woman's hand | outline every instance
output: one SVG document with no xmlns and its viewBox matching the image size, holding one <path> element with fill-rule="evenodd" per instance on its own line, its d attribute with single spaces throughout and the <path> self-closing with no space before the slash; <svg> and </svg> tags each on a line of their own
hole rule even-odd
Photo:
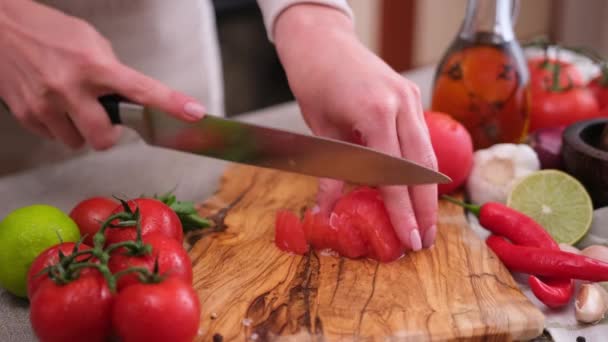
<svg viewBox="0 0 608 342">
<path fill-rule="evenodd" d="M 436 170 L 437 164 L 424 118 L 418 87 L 402 77 L 361 44 L 356 37 L 350 20 L 340 12 L 331 8 L 313 4 L 301 4 L 290 7 L 280 15 L 275 25 L 275 43 L 291 87 L 309 127 L 317 135 L 360 143 L 394 156 L 404 157 Z M 409 186 L 388 186 L 381 189 L 392 222 L 397 234 L 404 245 L 414 250 L 432 246 L 436 237 L 437 195 L 437 185 Z M 322 178 L 317 199 L 321 209 L 327 211 L 341 194 L 343 183 Z"/>
<path fill-rule="evenodd" d="M 29 0 L 9 0 L 0 2 L 0 74 L 2 78 L 0 85 L 0 96 L 20 123 L 31 132 L 50 139 L 56 139 L 73 148 L 79 148 L 85 141 L 97 150 L 109 148 L 117 141 L 120 131 L 118 127 L 113 127 L 98 101 L 97 97 L 110 93 L 118 93 L 139 103 L 158 108 L 184 120 L 196 120 L 204 116 L 204 108 L 192 98 L 170 89 L 157 81 L 143 75 L 120 63 L 115 56 L 109 43 L 92 27 L 85 22 Z"/>
</svg>

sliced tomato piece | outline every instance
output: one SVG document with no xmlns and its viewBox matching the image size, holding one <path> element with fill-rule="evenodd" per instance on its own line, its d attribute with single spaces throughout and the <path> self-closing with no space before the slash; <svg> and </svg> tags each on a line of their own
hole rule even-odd
<svg viewBox="0 0 608 342">
<path fill-rule="evenodd" d="M 314 213 L 310 210 L 307 210 L 303 222 L 303 229 L 307 240 L 313 248 L 317 250 L 328 249 L 335 249 L 336 247 L 338 236 L 338 230 L 334 227 L 330 226 L 328 218 L 320 212 Z"/>
<path fill-rule="evenodd" d="M 383 262 L 387 262 L 395 260 L 404 254 L 404 248 L 397 236 L 393 228 L 380 193 L 377 189 L 366 187 L 361 187 L 351 192 L 340 199 L 336 204 L 334 212 L 340 219 L 340 227 L 345 226 L 351 229 L 358 231 L 361 238 L 368 246 L 369 253 L 368 256 L 375 259 Z M 339 229 L 340 239 L 342 239 L 342 230 Z"/>
<path fill-rule="evenodd" d="M 368 256 L 369 252 L 368 246 L 366 242 L 363 238 L 360 231 L 354 226 L 349 218 L 345 216 L 339 216 L 332 212 L 330 219 L 330 225 L 336 228 L 338 237 L 336 245 L 334 249 L 341 255 L 350 258 L 359 258 Z"/>
<path fill-rule="evenodd" d="M 287 252 L 291 252 L 297 254 L 305 254 L 308 250 L 309 247 L 304 233 L 303 226 L 298 217 L 292 212 L 285 210 L 281 210 L 277 212 L 275 223 L 275 245 L 280 249 Z"/>
</svg>

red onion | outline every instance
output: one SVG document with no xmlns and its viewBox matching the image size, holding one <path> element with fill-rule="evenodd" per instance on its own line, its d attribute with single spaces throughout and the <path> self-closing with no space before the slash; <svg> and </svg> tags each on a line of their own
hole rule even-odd
<svg viewBox="0 0 608 342">
<path fill-rule="evenodd" d="M 545 128 L 539 129 L 530 134 L 530 138 L 529 145 L 534 149 L 537 154 L 541 164 L 541 169 L 562 169 L 563 165 L 561 152 L 562 146 L 562 136 L 566 127 L 564 126 L 557 127 Z"/>
</svg>

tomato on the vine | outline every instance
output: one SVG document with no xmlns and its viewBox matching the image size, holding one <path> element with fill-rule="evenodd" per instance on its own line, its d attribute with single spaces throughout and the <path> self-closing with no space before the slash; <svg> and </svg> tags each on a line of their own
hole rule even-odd
<svg viewBox="0 0 608 342">
<path fill-rule="evenodd" d="M 117 294 L 112 310 L 112 321 L 114 329 L 121 340 L 127 342 L 153 342 L 157 341 L 188 342 L 192 341 L 198 332 L 200 319 L 200 306 L 199 299 L 191 285 L 174 277 L 169 277 L 159 283 L 140 283 L 127 287 Z"/>
<path fill-rule="evenodd" d="M 190 258 L 182 244 L 160 233 L 154 233 L 146 236 L 142 239 L 145 244 L 149 244 L 152 248 L 152 253 L 140 256 L 131 255 L 124 249 L 120 249 L 113 252 L 108 263 L 111 272 L 115 274 L 130 267 L 143 267 L 152 272 L 155 266 L 155 262 L 158 261 L 158 270 L 159 274 L 178 278 L 189 284 L 192 284 L 192 266 Z M 131 285 L 139 283 L 138 274 L 132 273 L 119 277 L 117 287 L 119 291 Z"/>
<path fill-rule="evenodd" d="M 563 126 L 567 126 L 576 122 L 597 117 L 601 114 L 598 102 L 591 91 L 583 85 L 582 78 L 580 81 L 576 70 L 572 65 L 562 61 L 546 60 L 548 71 L 541 68 L 541 72 L 531 72 L 531 93 L 530 126 L 529 131 L 533 132 L 539 129 Z"/>
<path fill-rule="evenodd" d="M 48 275 L 39 273 L 45 268 L 57 264 L 59 261 L 59 254 L 60 250 L 65 256 L 71 255 L 76 244 L 72 242 L 66 242 L 48 248 L 38 255 L 29 268 L 27 278 L 27 290 L 28 298 L 32 298 L 33 295 L 37 290 L 42 282 L 46 279 L 48 279 Z M 92 248 L 85 244 L 80 244 L 77 251 L 87 250 Z M 81 257 L 76 257 L 77 261 L 80 261 L 87 256 L 83 256 Z"/>
<path fill-rule="evenodd" d="M 110 336 L 112 331 L 111 320 L 111 313 L 113 298 L 105 280 L 100 273 L 92 269 L 88 272 L 82 272 L 78 278 L 64 285 L 59 285 L 50 279 L 45 279 L 31 298 L 30 320 L 33 330 L 41 342 L 86 341 L 106 341 Z"/>
<path fill-rule="evenodd" d="M 73 219 L 79 228 L 81 236 L 85 236 L 84 243 L 93 246 L 93 237 L 99 230 L 102 224 L 117 206 L 118 202 L 110 198 L 102 197 L 92 197 L 78 203 L 71 211 L 69 216 Z"/>
<path fill-rule="evenodd" d="M 543 90 L 555 83 L 553 77 L 556 66 L 560 69 L 558 75 L 559 86 L 563 88 L 570 86 L 580 87 L 584 85 L 584 80 L 582 74 L 574 64 L 553 58 L 538 57 L 528 60 L 528 67 L 530 75 L 530 88 L 532 91 Z"/>
<path fill-rule="evenodd" d="M 534 94 L 532 99 L 531 110 L 530 133 L 542 128 L 567 126 L 582 120 L 591 119 L 600 116 L 600 112 L 598 103 L 589 89 L 583 88 L 571 88 L 573 89 L 562 91 L 540 91 Z"/>
<path fill-rule="evenodd" d="M 139 208 L 141 219 L 141 227 L 142 237 L 154 233 L 160 233 L 181 243 L 183 239 L 183 230 L 181 222 L 178 216 L 173 209 L 157 199 L 147 198 L 137 198 L 127 202 L 130 209 L 134 212 Z M 110 228 L 105 230 L 106 243 L 107 245 L 123 241 L 136 240 L 136 230 L 135 226 L 126 227 Z M 124 208 L 120 205 L 113 210 L 112 215 L 123 212 Z"/>
<path fill-rule="evenodd" d="M 587 86 L 591 91 L 594 95 L 600 107 L 600 110 L 604 111 L 608 106 L 608 75 L 603 74 L 594 78 L 589 82 Z"/>
</svg>

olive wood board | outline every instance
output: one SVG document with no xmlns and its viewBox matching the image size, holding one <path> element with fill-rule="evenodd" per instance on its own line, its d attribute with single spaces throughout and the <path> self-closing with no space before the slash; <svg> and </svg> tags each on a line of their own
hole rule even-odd
<svg viewBox="0 0 608 342">
<path fill-rule="evenodd" d="M 275 213 L 280 209 L 289 209 L 301 215 L 313 204 L 318 183 L 315 178 L 249 166 L 235 165 L 227 169 L 215 194 L 200 204 L 200 212 L 216 221 L 213 229 L 187 234 L 187 241 L 193 265 L 194 285 L 201 302 L 201 321 L 197 341 L 449 341 L 499 341 L 528 340 L 543 334 L 544 316 L 520 291 L 510 273 L 484 243 L 468 226 L 463 210 L 458 206 L 440 201 L 437 239 L 434 247 L 418 252 L 409 252 L 396 262 L 382 263 L 366 259 L 354 260 L 312 251 L 303 256 L 286 253 L 278 249 L 273 243 Z"/>
</svg>

